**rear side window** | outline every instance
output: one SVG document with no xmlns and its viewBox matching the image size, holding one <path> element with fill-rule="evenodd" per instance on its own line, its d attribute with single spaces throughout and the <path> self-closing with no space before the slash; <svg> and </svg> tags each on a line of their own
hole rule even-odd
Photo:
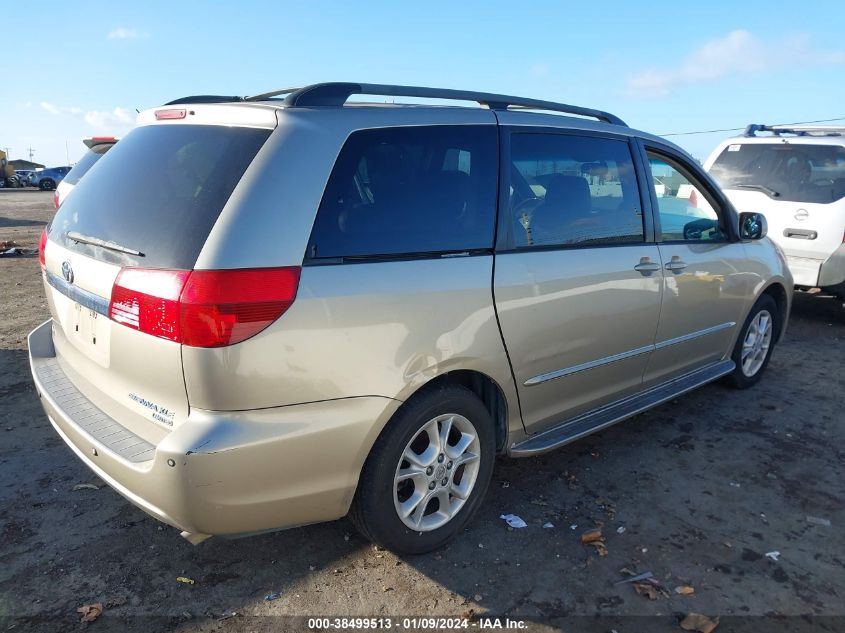
<svg viewBox="0 0 845 633">
<path fill-rule="evenodd" d="M 710 173 L 723 189 L 737 189 L 762 192 L 774 200 L 811 203 L 829 203 L 845 198 L 845 147 L 833 145 L 816 145 L 779 142 L 775 143 L 740 143 L 727 146 L 710 168 Z"/>
<path fill-rule="evenodd" d="M 93 166 L 112 146 L 112 144 L 102 144 L 95 146 L 86 152 L 85 154 L 68 173 L 64 180 L 69 184 L 76 185 L 79 181 Z"/>
<path fill-rule="evenodd" d="M 136 128 L 110 150 L 108 159 L 82 179 L 60 208 L 51 224 L 50 237 L 69 248 L 112 263 L 157 268 L 193 268 L 200 251 L 229 196 L 271 131 L 266 129 L 220 126 L 183 125 L 154 125 Z M 135 256 L 71 240 L 67 235 L 69 231 L 111 242 L 144 255 Z"/>
<path fill-rule="evenodd" d="M 644 242 L 644 228 L 636 176 L 629 147 L 626 142 L 613 139 L 555 134 L 518 133 L 511 137 L 510 219 L 516 247 L 597 245 L 623 243 Z"/>
<path fill-rule="evenodd" d="M 470 251 L 493 248 L 497 179 L 497 136 L 495 126 L 421 126 L 365 130 L 352 133 L 341 151 L 328 183 L 314 224 L 307 255 L 309 259 L 392 256 Z"/>
</svg>

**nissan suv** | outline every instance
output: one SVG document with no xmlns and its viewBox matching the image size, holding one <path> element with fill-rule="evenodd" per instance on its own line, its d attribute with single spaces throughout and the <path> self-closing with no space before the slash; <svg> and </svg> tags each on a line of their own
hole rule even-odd
<svg viewBox="0 0 845 633">
<path fill-rule="evenodd" d="M 845 300 L 845 126 L 770 126 L 754 124 L 748 126 L 742 137 L 727 139 L 718 145 L 704 165 L 738 210 L 761 212 L 767 218 L 771 239 L 783 249 L 797 287 L 806 288 L 818 287 Z"/>
<path fill-rule="evenodd" d="M 28 336 L 33 377 L 51 425 L 79 458 L 119 493 L 196 544 L 211 535 L 251 533 L 350 517 L 366 537 L 397 552 L 418 553 L 435 549 L 457 534 L 478 510 L 490 481 L 496 455 L 529 456 L 552 450 L 719 378 L 744 389 L 760 379 L 787 324 L 793 286 L 785 261 L 766 236 L 766 219 L 752 212 L 738 215 L 715 183 L 685 152 L 655 136 L 633 130 L 612 114 L 588 108 L 488 93 L 334 82 L 249 97 L 189 97 L 140 113 L 136 127 L 75 187 L 41 237 L 40 258 L 51 317 Z M 363 94 L 476 102 L 482 107 L 354 103 L 349 97 Z"/>
</svg>

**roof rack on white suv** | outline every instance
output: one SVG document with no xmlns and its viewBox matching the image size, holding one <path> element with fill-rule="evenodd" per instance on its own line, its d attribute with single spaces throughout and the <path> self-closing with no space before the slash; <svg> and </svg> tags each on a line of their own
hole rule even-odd
<svg viewBox="0 0 845 633">
<path fill-rule="evenodd" d="M 510 108 L 552 111 L 592 118 L 614 125 L 629 127 L 622 119 L 606 111 L 554 102 L 492 93 L 426 87 L 340 82 L 330 82 L 315 84 L 298 88 L 285 88 L 246 97 L 230 96 L 200 95 L 181 98 L 170 102 L 164 105 L 173 105 L 185 103 L 227 103 L 243 101 L 267 101 L 284 95 L 283 105 L 290 107 L 343 106 L 353 94 L 469 101 L 474 101 L 493 110 L 506 110 Z"/>
<path fill-rule="evenodd" d="M 771 126 L 762 124 L 749 124 L 743 132 L 743 137 L 755 137 L 758 132 L 771 132 L 774 136 L 779 136 L 783 134 L 789 134 L 797 136 L 841 136 L 845 135 L 845 127 L 841 126 L 825 126 L 803 125 L 798 126 L 780 125 Z"/>
</svg>

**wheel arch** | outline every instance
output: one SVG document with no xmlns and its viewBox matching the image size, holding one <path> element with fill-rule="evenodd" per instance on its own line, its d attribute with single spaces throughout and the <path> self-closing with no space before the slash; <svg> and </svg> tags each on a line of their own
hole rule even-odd
<svg viewBox="0 0 845 633">
<path fill-rule="evenodd" d="M 789 314 L 789 301 L 786 289 L 779 281 L 773 281 L 764 288 L 758 297 L 758 299 L 764 295 L 771 296 L 774 300 L 778 309 L 779 316 L 781 320 L 780 327 L 777 332 L 775 342 L 779 342 L 784 333 Z"/>
<path fill-rule="evenodd" d="M 489 376 L 477 370 L 453 370 L 440 375 L 425 383 L 411 395 L 411 399 L 421 390 L 447 384 L 453 384 L 465 387 L 474 393 L 481 401 L 490 414 L 493 421 L 496 441 L 496 450 L 500 453 L 504 451 L 508 435 L 508 403 L 504 392 L 500 385 Z"/>
</svg>

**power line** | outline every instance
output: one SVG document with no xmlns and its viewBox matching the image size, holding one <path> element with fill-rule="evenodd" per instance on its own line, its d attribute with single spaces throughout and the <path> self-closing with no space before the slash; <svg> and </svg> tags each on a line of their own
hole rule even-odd
<svg viewBox="0 0 845 633">
<path fill-rule="evenodd" d="M 669 133 L 661 134 L 658 136 L 681 136 L 703 134 L 725 132 L 743 131 L 746 127 L 738 127 L 736 128 L 727 128 L 707 130 L 675 133 Z M 787 123 L 773 124 L 775 126 L 787 126 L 834 122 L 841 121 L 845 121 L 845 117 L 840 117 L 838 118 L 834 118 L 808 121 Z"/>
</svg>

